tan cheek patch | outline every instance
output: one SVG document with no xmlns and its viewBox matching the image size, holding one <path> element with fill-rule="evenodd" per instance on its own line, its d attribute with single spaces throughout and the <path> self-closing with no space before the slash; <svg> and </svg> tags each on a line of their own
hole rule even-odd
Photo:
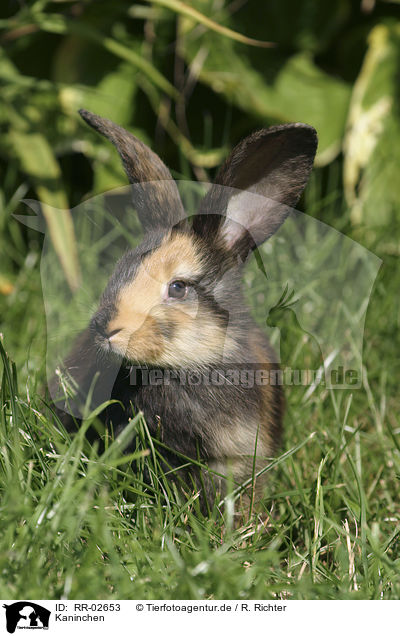
<svg viewBox="0 0 400 636">
<path fill-rule="evenodd" d="M 190 302 L 174 307 L 172 302 L 167 304 L 164 300 L 168 284 L 174 279 L 185 279 L 201 274 L 202 265 L 192 240 L 185 235 L 166 236 L 160 247 L 143 260 L 133 281 L 121 289 L 117 303 L 117 312 L 108 325 L 108 332 L 119 330 L 112 338 L 112 346 L 119 353 L 136 359 L 140 358 L 144 361 L 160 362 L 160 356 L 165 344 L 165 339 L 159 326 L 164 322 L 172 322 L 182 329 L 188 322 L 188 317 L 195 319 L 197 312 L 197 302 Z"/>
<path fill-rule="evenodd" d="M 156 364 L 162 354 L 164 347 L 164 340 L 162 335 L 155 320 L 149 317 L 139 329 L 130 336 L 126 350 L 125 355 L 128 359 L 141 361 Z"/>
<path fill-rule="evenodd" d="M 233 354 L 238 349 L 237 341 L 228 334 L 226 328 L 220 324 L 212 313 L 200 307 L 195 318 L 185 314 L 176 315 L 173 322 L 174 330 L 172 337 L 165 341 L 165 346 L 160 363 L 168 365 L 186 367 L 196 367 L 201 364 L 222 363 L 225 356 Z"/>
</svg>

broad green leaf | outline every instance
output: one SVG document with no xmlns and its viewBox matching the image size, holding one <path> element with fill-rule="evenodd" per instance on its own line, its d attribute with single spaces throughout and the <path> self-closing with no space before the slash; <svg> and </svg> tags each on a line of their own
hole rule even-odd
<svg viewBox="0 0 400 636">
<path fill-rule="evenodd" d="M 136 77 L 131 65 L 123 61 L 115 70 L 110 72 L 104 76 L 97 86 L 93 87 L 77 83 L 60 88 L 59 97 L 64 113 L 70 118 L 75 118 L 77 111 L 82 108 L 95 112 L 116 122 L 120 125 L 130 128 L 130 124 L 134 117 L 135 96 L 137 87 L 135 82 Z M 97 147 L 98 152 L 93 152 L 94 168 L 94 177 L 93 188 L 94 192 L 103 192 L 119 186 L 124 183 L 126 179 L 119 156 L 111 145 L 105 144 L 103 139 L 92 134 L 82 122 L 82 127 L 76 133 L 90 140 L 94 151 Z"/>
<path fill-rule="evenodd" d="M 255 68 L 247 56 L 246 49 L 228 39 L 209 33 L 194 37 L 193 25 L 185 19 L 183 30 L 185 34 L 183 47 L 186 60 L 192 66 L 201 81 L 211 86 L 213 90 L 260 121 L 264 125 L 270 121 L 282 122 L 299 121 L 313 125 L 317 129 L 319 137 L 319 148 L 317 162 L 321 165 L 329 162 L 340 152 L 347 114 L 351 88 L 344 82 L 325 73 L 315 65 L 310 55 L 305 53 L 295 55 L 285 60 L 280 59 L 274 77 L 269 80 Z M 265 67 L 277 67 L 277 56 L 271 51 L 258 51 L 265 59 Z"/>
<path fill-rule="evenodd" d="M 59 164 L 52 150 L 45 137 L 38 133 L 34 133 L 12 130 L 9 134 L 9 140 L 15 153 L 19 159 L 23 171 L 28 174 L 42 203 L 42 209 L 48 226 L 51 239 L 71 289 L 75 290 L 79 285 L 80 277 L 79 268 L 73 224 L 69 210 L 66 196 L 61 184 L 61 176 Z"/>
<path fill-rule="evenodd" d="M 19 74 L 17 68 L 6 54 L 4 50 L 0 48 L 0 76 L 2 80 L 7 80 L 12 81 L 16 79 Z"/>
<path fill-rule="evenodd" d="M 400 65 L 400 24 L 377 25 L 372 31 L 369 38 L 369 47 L 359 76 L 354 87 L 349 114 L 348 129 L 345 142 L 344 182 L 346 198 L 352 210 L 352 218 L 354 222 L 362 221 L 368 224 L 387 223 L 394 213 L 399 213 L 400 190 L 399 168 L 400 164 L 400 126 L 398 97 Z"/>
<path fill-rule="evenodd" d="M 83 107 L 88 110 L 99 113 L 103 116 L 108 118 L 124 126 L 129 124 L 132 118 L 136 86 L 133 80 L 132 68 L 126 63 L 122 63 L 120 67 L 114 72 L 108 73 L 96 87 L 91 87 L 80 84 L 61 87 L 59 93 L 60 99 L 64 106 L 71 109 L 74 112 Z"/>
</svg>

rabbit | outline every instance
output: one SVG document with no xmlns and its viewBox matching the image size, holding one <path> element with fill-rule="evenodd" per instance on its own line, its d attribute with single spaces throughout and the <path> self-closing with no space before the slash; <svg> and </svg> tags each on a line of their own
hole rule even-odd
<svg viewBox="0 0 400 636">
<path fill-rule="evenodd" d="M 185 482 L 203 489 L 202 497 L 213 502 L 217 493 L 224 495 L 228 476 L 238 485 L 252 482 L 254 468 L 262 468 L 278 449 L 281 438 L 284 398 L 282 386 L 265 383 L 246 386 L 232 380 L 232 372 L 249 367 L 249 358 L 257 368 L 276 368 L 275 356 L 266 336 L 256 325 L 244 300 L 242 286 L 243 269 L 251 253 L 277 231 L 297 202 L 309 178 L 317 146 L 317 132 L 309 125 L 296 123 L 261 129 L 242 140 L 226 159 L 191 222 L 186 217 L 176 184 L 164 163 L 149 147 L 117 124 L 82 109 L 80 114 L 85 122 L 108 139 L 117 149 L 136 198 L 134 202 L 145 236 L 141 246 L 125 253 L 117 264 L 86 330 L 82 332 L 64 365 L 85 401 L 97 372 L 93 398 L 100 405 L 109 373 L 116 375 L 111 397 L 119 402 L 107 407 L 99 417 L 117 433 L 124 427 L 134 412 L 143 412 L 149 431 L 171 450 L 164 454 L 169 466 L 177 467 L 185 463 L 184 457 L 202 461 L 211 469 L 205 481 L 199 477 L 197 465 L 186 469 Z M 143 382 L 144 370 L 169 371 L 169 382 Z M 193 373 L 219 381 L 192 382 L 182 381 L 182 372 Z M 80 421 L 60 409 L 60 417 L 69 430 Z M 260 498 L 264 481 L 260 478 L 256 492 Z"/>
</svg>

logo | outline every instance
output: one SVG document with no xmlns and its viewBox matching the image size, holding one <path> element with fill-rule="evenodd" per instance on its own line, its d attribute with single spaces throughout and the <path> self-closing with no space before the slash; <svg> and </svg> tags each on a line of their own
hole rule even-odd
<svg viewBox="0 0 400 636">
<path fill-rule="evenodd" d="M 29 601 L 20 601 L 9 605 L 5 604 L 3 606 L 6 611 L 6 626 L 8 633 L 13 634 L 16 629 L 48 629 L 49 621 L 51 612 L 47 609 L 39 605 Z"/>
</svg>

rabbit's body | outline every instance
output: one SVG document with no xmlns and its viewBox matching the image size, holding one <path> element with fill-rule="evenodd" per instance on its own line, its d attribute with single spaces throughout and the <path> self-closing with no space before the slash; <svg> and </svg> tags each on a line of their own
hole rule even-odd
<svg viewBox="0 0 400 636">
<path fill-rule="evenodd" d="M 262 131 L 244 140 L 225 163 L 191 225 L 186 220 L 176 187 L 167 169 L 158 157 L 126 131 L 85 111 L 82 117 L 112 141 L 119 151 L 131 182 L 139 186 L 135 203 L 147 236 L 139 247 L 126 253 L 117 265 L 88 328 L 80 337 L 65 367 L 74 378 L 84 401 L 98 372 L 92 401 L 100 405 L 108 376 L 116 376 L 111 397 L 122 403 L 108 406 L 100 417 L 117 432 L 125 426 L 133 412 L 143 411 L 149 430 L 172 450 L 167 460 L 175 466 L 182 464 L 182 456 L 206 461 L 214 471 L 224 474 L 231 472 L 235 482 L 242 483 L 251 477 L 256 456 L 256 469 L 275 452 L 281 436 L 283 405 L 283 388 L 270 382 L 243 382 L 243 374 L 276 368 L 273 352 L 265 336 L 254 324 L 242 295 L 241 280 L 242 266 L 251 251 L 279 227 L 298 198 L 310 172 L 316 146 L 315 131 L 308 126 L 295 125 Z M 248 189 L 255 193 L 246 199 Z"/>
</svg>

